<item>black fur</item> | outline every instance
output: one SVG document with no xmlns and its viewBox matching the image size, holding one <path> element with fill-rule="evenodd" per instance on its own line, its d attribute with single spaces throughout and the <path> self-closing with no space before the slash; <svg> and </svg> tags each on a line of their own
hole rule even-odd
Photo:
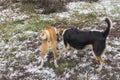
<svg viewBox="0 0 120 80">
<path fill-rule="evenodd" d="M 106 44 L 106 37 L 107 37 L 110 30 L 111 25 L 111 21 L 107 18 L 104 20 L 106 21 L 108 25 L 107 29 L 103 32 L 95 31 L 81 31 L 75 28 L 72 28 L 65 31 L 63 35 L 63 38 L 65 46 L 67 47 L 67 43 L 68 44 L 74 48 L 77 49 L 82 49 L 87 45 L 91 44 L 93 48 L 93 50 L 96 56 L 101 56 L 101 55 L 103 52 L 105 48 Z"/>
</svg>

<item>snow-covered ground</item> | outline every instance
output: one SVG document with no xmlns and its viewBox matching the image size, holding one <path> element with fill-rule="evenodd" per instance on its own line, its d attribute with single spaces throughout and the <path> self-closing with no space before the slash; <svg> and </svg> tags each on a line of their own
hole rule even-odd
<svg viewBox="0 0 120 80">
<path fill-rule="evenodd" d="M 100 0 L 99 2 L 95 3 L 88 3 L 80 1 L 81 2 L 71 2 L 66 5 L 66 6 L 68 9 L 68 11 L 66 12 L 58 13 L 54 15 L 61 18 L 70 18 L 73 13 L 78 12 L 80 14 L 96 13 L 98 15 L 104 14 L 108 16 L 119 17 L 120 17 L 120 1 L 118 0 Z M 30 16 L 29 14 L 26 14 L 22 12 L 20 12 L 20 8 L 16 8 L 14 9 L 15 8 L 11 9 L 13 8 L 9 8 L 7 9 L 1 9 L 0 14 L 0 22 L 10 21 L 21 20 L 31 17 Z M 14 4 L 13 6 L 15 6 Z M 44 18 L 44 15 L 43 16 Z"/>
<path fill-rule="evenodd" d="M 0 22 L 6 22 L 10 21 L 23 20 L 30 17 L 30 16 L 24 13 L 20 12 L 20 9 L 18 8 L 14 9 L 14 10 L 10 8 L 6 9 L 4 9 L 0 11 Z"/>
<path fill-rule="evenodd" d="M 29 31 L 25 31 L 21 34 L 17 34 L 11 37 L 9 42 L 7 44 L 4 40 L 0 39 L 0 80 L 87 80 L 87 78 L 90 80 L 115 80 L 119 80 L 120 78 L 120 29 L 120 22 L 118 21 L 119 22 L 114 22 L 112 30 L 110 35 L 107 39 L 107 51 L 105 55 L 104 56 L 105 60 L 105 64 L 101 72 L 97 74 L 95 70 L 97 66 L 98 68 L 99 63 L 95 60 L 90 58 L 92 51 L 88 50 L 84 51 L 80 51 L 82 50 L 76 51 L 73 50 L 66 52 L 69 53 L 73 52 L 75 54 L 69 55 L 65 53 L 63 53 L 62 58 L 58 61 L 58 65 L 59 65 L 58 69 L 55 69 L 53 63 L 53 58 L 49 60 L 49 56 L 46 55 L 45 60 L 45 64 L 43 68 L 39 69 L 40 62 L 40 58 L 39 55 L 41 46 L 39 45 L 41 44 L 39 40 L 36 36 L 38 34 L 37 32 Z M 97 3 L 76 2 L 69 3 L 67 6 L 70 10 L 67 12 L 59 13 L 55 14 L 61 18 L 70 18 L 70 15 L 72 15 L 74 11 L 78 11 L 80 15 L 82 13 L 86 14 L 94 11 L 98 13 L 104 13 L 104 9 L 108 16 L 111 16 L 120 18 L 120 13 L 119 15 L 120 9 L 120 1 L 118 0 L 102 0 Z M 14 20 L 21 19 L 29 18 L 29 16 L 25 14 L 21 13 L 16 13 L 14 12 L 10 9 L 5 9 L 7 10 L 2 10 L 0 13 L 0 22 L 8 20 L 7 17 Z M 95 27 L 92 27 L 88 28 L 82 28 L 82 30 L 96 30 L 101 29 Z M 17 39 L 22 36 L 24 35 L 29 36 L 26 40 L 22 40 Z M 63 44 L 61 41 L 58 45 L 61 47 Z M 118 12 L 113 12 L 115 13 L 111 12 L 116 10 L 113 9 L 118 9 Z M 45 15 L 40 15 L 44 18 Z M 91 11 L 91 8 L 95 9 Z"/>
<path fill-rule="evenodd" d="M 91 3 L 81 2 L 83 1 L 79 2 L 72 2 L 67 5 L 67 8 L 70 10 L 68 12 L 58 13 L 57 16 L 59 16 L 61 18 L 70 18 L 70 17 L 74 12 L 78 12 L 80 14 L 97 13 L 95 14 L 99 15 L 104 14 L 108 16 L 119 17 L 120 17 L 120 13 L 119 15 L 120 9 L 120 1 L 118 0 L 100 0 L 99 2 L 95 3 Z M 117 8 L 117 12 L 116 10 Z"/>
</svg>

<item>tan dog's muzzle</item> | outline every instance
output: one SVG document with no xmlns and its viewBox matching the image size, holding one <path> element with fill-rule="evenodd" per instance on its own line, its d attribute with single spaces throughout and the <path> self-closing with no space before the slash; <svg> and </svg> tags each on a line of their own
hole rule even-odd
<svg viewBox="0 0 120 80">
<path fill-rule="evenodd" d="M 57 35 L 57 39 L 58 41 L 62 40 L 62 35 L 64 28 L 60 27 L 56 30 L 58 31 Z"/>
</svg>

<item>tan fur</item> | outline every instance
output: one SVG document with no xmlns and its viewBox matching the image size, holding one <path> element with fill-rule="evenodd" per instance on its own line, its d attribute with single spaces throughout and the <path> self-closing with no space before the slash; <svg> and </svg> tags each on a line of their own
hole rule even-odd
<svg viewBox="0 0 120 80">
<path fill-rule="evenodd" d="M 42 40 L 42 46 L 40 55 L 42 59 L 43 60 L 46 52 L 50 49 L 52 49 L 53 54 L 54 58 L 54 61 L 55 67 L 59 67 L 58 66 L 56 62 L 57 56 L 56 43 L 56 34 L 54 28 L 50 26 L 46 26 L 44 29 L 44 30 L 41 31 L 40 36 L 48 35 L 47 36 L 47 38 Z M 44 65 L 42 63 L 44 62 L 41 62 L 41 67 Z"/>
<path fill-rule="evenodd" d="M 59 40 L 62 38 L 62 35 L 64 28 L 60 27 L 58 28 L 57 29 L 57 36 Z"/>
</svg>

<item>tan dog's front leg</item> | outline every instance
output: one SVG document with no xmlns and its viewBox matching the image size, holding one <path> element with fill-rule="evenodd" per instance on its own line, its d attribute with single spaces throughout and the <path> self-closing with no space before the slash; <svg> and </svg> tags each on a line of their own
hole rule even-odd
<svg viewBox="0 0 120 80">
<path fill-rule="evenodd" d="M 40 55 L 41 57 L 41 61 L 40 68 L 42 68 L 44 64 L 44 57 L 46 52 L 48 48 L 47 41 L 42 41 L 42 46 Z"/>
<path fill-rule="evenodd" d="M 42 68 L 44 64 L 44 59 L 42 57 L 40 67 L 38 68 Z"/>
<path fill-rule="evenodd" d="M 56 68 L 58 67 L 57 60 L 57 58 L 58 54 L 57 56 L 56 44 L 54 42 L 53 46 L 51 43 L 52 47 L 52 49 L 54 57 L 54 64 Z"/>
</svg>

